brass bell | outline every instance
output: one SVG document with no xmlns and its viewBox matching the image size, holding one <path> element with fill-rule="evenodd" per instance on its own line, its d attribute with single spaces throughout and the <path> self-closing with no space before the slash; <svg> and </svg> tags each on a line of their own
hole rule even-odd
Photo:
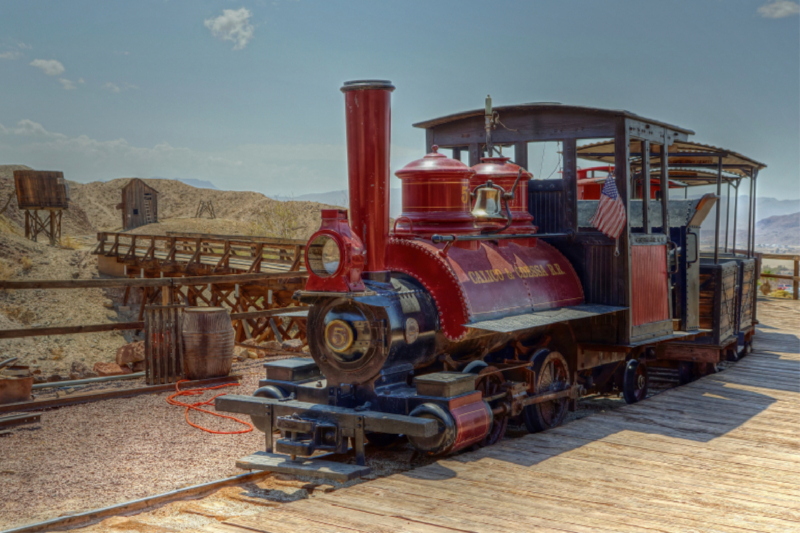
<svg viewBox="0 0 800 533">
<path fill-rule="evenodd" d="M 502 212 L 502 189 L 496 186 L 489 180 L 486 184 L 477 188 L 472 194 L 475 198 L 472 210 L 472 214 L 477 218 L 482 220 L 501 219 L 506 220 Z"/>
</svg>

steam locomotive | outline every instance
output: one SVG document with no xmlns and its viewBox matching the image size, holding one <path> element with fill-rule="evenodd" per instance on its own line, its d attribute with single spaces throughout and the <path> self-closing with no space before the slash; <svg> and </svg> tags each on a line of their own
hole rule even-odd
<svg viewBox="0 0 800 533">
<path fill-rule="evenodd" d="M 690 342 L 705 332 L 681 319 L 671 296 L 685 251 L 670 249 L 669 231 L 651 232 L 660 205 L 663 227 L 698 228 L 716 197 L 682 203 L 677 224 L 666 217 L 676 202 L 641 201 L 628 200 L 629 220 L 620 242 L 614 242 L 582 222 L 574 191 L 575 142 L 564 141 L 564 171 L 557 211 L 547 207 L 546 191 L 528 191 L 529 183 L 543 186 L 524 167 L 497 153 L 493 143 L 502 145 L 513 126 L 497 131 L 498 118 L 489 101 L 484 112 L 464 117 L 476 133 L 436 133 L 480 148 L 480 162 L 471 151 L 471 166 L 441 153 L 430 141 L 430 153 L 395 173 L 402 183 L 402 215 L 390 226 L 389 207 L 390 81 L 363 80 L 344 83 L 350 199 L 350 210 L 323 209 L 321 227 L 308 241 L 306 252 L 307 285 L 294 297 L 309 306 L 306 335 L 313 360 L 298 358 L 266 363 L 266 377 L 253 397 L 226 395 L 216 400 L 218 410 L 249 414 L 257 427 L 265 432 L 267 450 L 305 458 L 319 451 L 345 452 L 352 441 L 360 465 L 364 461 L 364 443 L 381 446 L 404 436 L 420 452 L 437 455 L 499 441 L 511 422 L 535 432 L 558 426 L 585 392 L 619 390 L 629 403 L 643 399 L 648 391 L 647 363 L 659 359 L 691 361 L 702 348 L 666 349 L 668 341 Z M 626 141 L 640 137 L 669 146 L 692 132 L 622 112 L 600 113 L 580 107 L 586 119 L 576 121 L 576 109 L 547 104 L 533 109 L 543 134 L 569 136 L 569 128 Z M 617 165 L 620 194 L 626 194 L 627 165 Z M 651 198 L 648 175 L 643 198 Z M 543 233 L 534 223 L 553 229 Z"/>
</svg>

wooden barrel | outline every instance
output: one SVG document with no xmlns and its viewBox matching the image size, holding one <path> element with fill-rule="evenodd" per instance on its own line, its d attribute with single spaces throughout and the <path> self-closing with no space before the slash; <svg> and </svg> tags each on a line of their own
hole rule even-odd
<svg viewBox="0 0 800 533">
<path fill-rule="evenodd" d="M 230 373 L 233 358 L 234 342 L 234 332 L 228 310 L 220 307 L 191 307 L 184 310 L 182 325 L 184 370 L 187 379 L 194 380 L 225 376 Z"/>
</svg>

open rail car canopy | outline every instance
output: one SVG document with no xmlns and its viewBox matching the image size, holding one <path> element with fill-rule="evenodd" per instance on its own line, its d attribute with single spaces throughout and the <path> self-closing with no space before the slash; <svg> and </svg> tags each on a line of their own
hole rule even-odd
<svg viewBox="0 0 800 533">
<path fill-rule="evenodd" d="M 622 117 L 630 118 L 660 126 L 689 135 L 693 135 L 694 131 L 680 127 L 664 122 L 646 118 L 624 110 L 615 110 L 563 104 L 555 102 L 537 102 L 506 106 L 493 106 L 493 111 L 499 114 L 501 121 L 504 116 L 523 114 L 527 112 L 546 112 L 550 111 L 584 116 L 588 115 Z M 414 127 L 427 129 L 449 123 L 477 117 L 483 117 L 485 113 L 485 108 L 472 110 L 448 115 L 413 124 Z M 503 144 L 498 141 L 497 145 Z"/>
<path fill-rule="evenodd" d="M 715 185 L 717 178 L 717 172 L 689 169 L 676 169 L 672 168 L 669 170 L 670 188 L 675 188 L 671 185 L 676 183 L 678 187 L 690 187 Z M 722 173 L 722 183 L 733 183 L 735 184 L 743 178 L 742 176 L 737 174 Z M 660 179 L 660 168 L 655 168 L 650 171 L 651 180 Z"/>
<path fill-rule="evenodd" d="M 717 168 L 720 156 L 722 160 L 722 169 L 727 172 L 742 177 L 751 177 L 751 171 L 758 171 L 766 167 L 766 165 L 736 152 L 713 146 L 689 141 L 676 140 L 670 145 L 668 150 L 670 167 Z M 614 139 L 577 147 L 577 154 L 578 158 L 606 163 L 614 164 L 615 143 Z M 630 153 L 633 167 L 640 166 L 642 156 L 639 143 L 632 143 Z M 659 161 L 661 153 L 661 145 L 651 144 L 650 160 L 653 167 Z M 716 183 L 716 173 L 713 179 L 707 184 Z M 669 177 L 677 177 L 671 171 Z"/>
</svg>

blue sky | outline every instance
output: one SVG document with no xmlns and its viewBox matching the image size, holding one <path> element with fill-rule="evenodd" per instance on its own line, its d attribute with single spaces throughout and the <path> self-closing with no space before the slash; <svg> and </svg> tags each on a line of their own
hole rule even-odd
<svg viewBox="0 0 800 533">
<path fill-rule="evenodd" d="M 69 179 L 83 182 L 133 176 L 211 179 L 219 188 L 260 191 L 270 195 L 322 192 L 346 187 L 342 81 L 361 78 L 390 78 L 397 87 L 393 97 L 393 169 L 423 155 L 424 133 L 411 123 L 454 112 L 481 107 L 488 92 L 496 105 L 544 101 L 622 109 L 696 130 L 695 140 L 739 151 L 768 164 L 758 194 L 783 198 L 800 198 L 800 8 L 795 0 L 674 0 L 667 2 L 624 0 L 554 0 L 533 2 L 423 1 L 143 1 L 2 1 L 0 13 L 0 164 L 25 164 L 38 169 L 61 169 Z"/>
</svg>

